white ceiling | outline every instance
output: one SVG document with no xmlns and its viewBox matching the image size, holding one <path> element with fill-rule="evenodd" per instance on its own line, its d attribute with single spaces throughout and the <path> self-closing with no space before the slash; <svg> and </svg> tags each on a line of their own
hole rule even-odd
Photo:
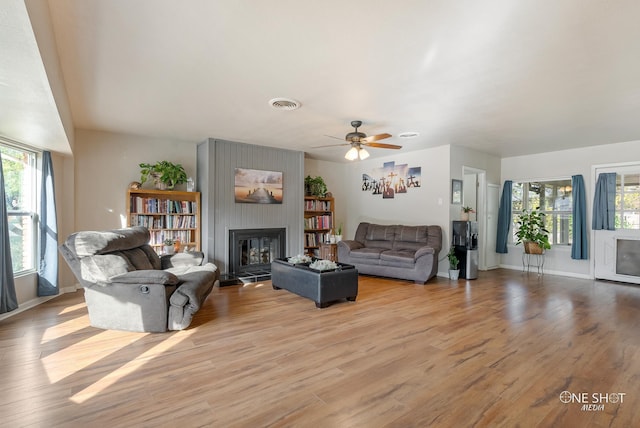
<svg viewBox="0 0 640 428">
<path fill-rule="evenodd" d="M 324 135 L 342 137 L 351 130 L 349 122 L 357 118 L 365 123 L 360 130 L 370 135 L 385 132 L 395 135 L 383 142 L 404 145 L 402 152 L 448 144 L 470 147 L 502 157 L 640 139 L 640 1 L 557 0 L 429 1 L 325 0 L 321 2 L 276 0 L 250 1 L 226 0 L 111 0 L 107 1 L 49 0 L 58 52 L 75 127 L 199 142 L 209 137 L 304 151 L 318 159 L 342 160 L 346 147 L 315 149 L 311 147 L 339 142 Z M 298 111 L 275 111 L 267 103 L 273 97 L 291 97 L 303 103 Z M 407 141 L 396 137 L 403 131 L 418 131 L 421 136 Z M 392 154 L 388 150 L 371 149 L 372 157 Z"/>
</svg>

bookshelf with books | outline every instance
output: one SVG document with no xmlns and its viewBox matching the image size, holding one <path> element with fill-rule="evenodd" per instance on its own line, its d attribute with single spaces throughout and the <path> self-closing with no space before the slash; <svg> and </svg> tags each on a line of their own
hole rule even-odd
<svg viewBox="0 0 640 428">
<path fill-rule="evenodd" d="M 179 240 L 181 251 L 185 249 L 199 251 L 201 250 L 200 205 L 200 192 L 194 192 L 144 189 L 129 189 L 127 193 L 127 202 L 126 206 L 128 226 L 143 226 L 149 229 L 151 237 L 150 244 L 159 255 L 163 250 L 163 240 L 168 239 Z"/>
<path fill-rule="evenodd" d="M 334 226 L 334 199 L 331 197 L 325 197 L 305 196 L 304 201 L 304 250 L 306 254 L 314 256 L 319 256 L 319 252 L 320 244 L 328 242 Z"/>
</svg>

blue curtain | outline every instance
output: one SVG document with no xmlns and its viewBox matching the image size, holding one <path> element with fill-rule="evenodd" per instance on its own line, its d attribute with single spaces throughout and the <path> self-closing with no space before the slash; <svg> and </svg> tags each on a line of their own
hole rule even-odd
<svg viewBox="0 0 640 428">
<path fill-rule="evenodd" d="M 498 216 L 496 247 L 496 253 L 506 254 L 508 252 L 507 248 L 507 244 L 509 236 L 509 231 L 511 223 L 512 213 L 512 180 L 508 180 L 504 182 Z"/>
<path fill-rule="evenodd" d="M 5 313 L 18 308 L 17 297 L 16 297 L 12 263 L 10 244 L 7 209 L 7 200 L 5 192 L 5 188 L 1 153 L 0 156 L 0 313 Z"/>
<path fill-rule="evenodd" d="M 52 161 L 50 152 L 44 150 L 43 156 L 41 191 L 40 222 L 40 255 L 38 277 L 38 296 L 49 296 L 59 294 L 58 277 L 58 256 L 57 252 L 58 242 L 54 179 Z"/>
<path fill-rule="evenodd" d="M 593 207 L 592 230 L 615 230 L 615 203 L 616 181 L 616 173 L 601 173 L 598 177 L 595 190 Z"/>
<path fill-rule="evenodd" d="M 584 181 L 582 175 L 574 175 L 572 178 L 572 210 L 573 214 L 572 227 L 572 242 L 571 259 L 585 260 L 588 259 L 588 242 L 587 233 L 586 210 L 586 201 Z"/>
</svg>

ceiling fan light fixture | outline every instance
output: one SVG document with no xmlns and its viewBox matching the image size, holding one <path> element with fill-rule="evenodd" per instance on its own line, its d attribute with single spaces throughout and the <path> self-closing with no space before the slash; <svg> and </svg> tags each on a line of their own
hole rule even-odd
<svg viewBox="0 0 640 428">
<path fill-rule="evenodd" d="M 273 108 L 279 110 L 286 110 L 288 111 L 297 109 L 301 107 L 301 103 L 299 101 L 292 99 L 280 97 L 269 100 L 269 105 Z"/>
<path fill-rule="evenodd" d="M 352 146 L 349 150 L 345 155 L 345 159 L 352 161 L 358 158 L 358 150 L 357 148 Z"/>
<path fill-rule="evenodd" d="M 363 148 L 362 147 L 359 151 L 359 156 L 360 160 L 364 160 L 370 156 L 370 154 Z"/>
</svg>

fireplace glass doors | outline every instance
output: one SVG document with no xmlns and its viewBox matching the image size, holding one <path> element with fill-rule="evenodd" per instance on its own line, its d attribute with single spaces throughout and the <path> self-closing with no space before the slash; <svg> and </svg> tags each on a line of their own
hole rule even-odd
<svg viewBox="0 0 640 428">
<path fill-rule="evenodd" d="M 285 253 L 285 244 L 286 234 L 284 228 L 265 228 L 261 229 L 238 229 L 229 231 L 229 272 L 236 275 L 266 271 L 270 272 L 271 262 L 278 258 L 284 257 Z"/>
</svg>

